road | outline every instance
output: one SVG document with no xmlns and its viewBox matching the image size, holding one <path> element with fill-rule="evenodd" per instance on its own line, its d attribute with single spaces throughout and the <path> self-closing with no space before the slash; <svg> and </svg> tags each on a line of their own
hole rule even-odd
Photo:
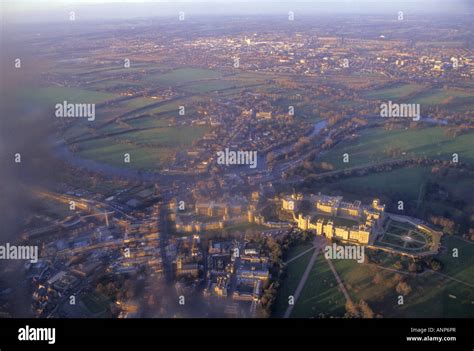
<svg viewBox="0 0 474 351">
<path fill-rule="evenodd" d="M 338 283 L 340 289 L 343 294 L 344 295 L 347 302 L 353 303 L 353 302 L 344 285 L 331 260 L 332 259 L 326 259 L 330 268 Z"/>
<path fill-rule="evenodd" d="M 166 248 L 169 242 L 168 223 L 168 202 L 163 202 L 159 211 L 158 223 L 158 227 L 160 231 L 160 248 L 163 265 L 165 280 L 169 283 L 173 281 L 173 265 L 170 258 L 166 254 Z"/>
<path fill-rule="evenodd" d="M 308 252 L 313 250 L 317 247 L 313 245 L 312 247 L 306 250 L 294 257 L 290 259 L 283 263 L 286 265 L 290 263 L 295 260 L 304 255 Z"/>
</svg>

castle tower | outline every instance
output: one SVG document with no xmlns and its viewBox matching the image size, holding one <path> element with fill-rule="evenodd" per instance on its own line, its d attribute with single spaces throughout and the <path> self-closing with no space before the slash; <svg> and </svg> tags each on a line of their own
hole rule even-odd
<svg viewBox="0 0 474 351">
<path fill-rule="evenodd" d="M 255 220 L 253 211 L 250 208 L 247 213 L 248 221 L 249 223 L 253 223 Z"/>
</svg>

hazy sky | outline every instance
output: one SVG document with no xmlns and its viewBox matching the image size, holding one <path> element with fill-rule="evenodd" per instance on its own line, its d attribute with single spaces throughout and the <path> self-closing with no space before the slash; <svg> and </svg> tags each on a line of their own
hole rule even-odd
<svg viewBox="0 0 474 351">
<path fill-rule="evenodd" d="M 253 4 L 272 3 L 284 3 L 290 6 L 295 2 L 302 3 L 318 4 L 319 3 L 335 3 L 364 4 L 374 4 L 379 5 L 385 3 L 405 4 L 408 3 L 417 4 L 415 3 L 435 4 L 450 3 L 448 4 L 463 3 L 468 4 L 471 0 L 389 0 L 1 0 L 3 4 L 55 4 L 90 4 L 113 3 L 199 3 L 197 2 L 204 3 L 238 3 L 236 2 Z"/>
<path fill-rule="evenodd" d="M 414 3 L 419 3 L 423 2 L 432 3 L 440 2 L 439 0 L 299 0 L 295 1 L 289 0 L 3 0 L 2 3 L 41 3 L 45 4 L 58 3 L 117 3 L 121 2 L 130 3 L 159 2 L 171 3 L 190 2 L 190 3 L 205 2 L 227 3 L 234 2 L 264 3 L 275 3 L 277 2 L 291 4 L 295 2 L 318 3 L 338 2 L 361 3 L 373 3 L 377 4 L 384 3 L 405 3 L 409 2 Z M 444 0 L 441 2 L 452 3 L 459 2 L 459 0 Z"/>
<path fill-rule="evenodd" d="M 471 13 L 474 6 L 474 0 L 0 0 L 2 16 L 14 21 L 39 21 L 43 20 L 54 21 L 64 18 L 64 13 L 73 9 L 78 11 L 77 17 L 84 20 L 91 19 L 173 16 L 179 11 L 186 11 L 190 16 L 205 15 L 219 15 L 228 14 L 239 15 L 262 14 L 281 14 L 286 13 L 290 10 L 295 12 L 295 15 L 306 14 L 357 13 L 357 14 L 392 13 L 402 10 L 410 13 L 464 14 Z"/>
</svg>

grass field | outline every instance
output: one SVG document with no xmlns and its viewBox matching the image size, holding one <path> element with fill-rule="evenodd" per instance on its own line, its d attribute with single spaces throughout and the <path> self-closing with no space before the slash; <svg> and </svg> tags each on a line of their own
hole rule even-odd
<svg viewBox="0 0 474 351">
<path fill-rule="evenodd" d="M 296 318 L 303 318 L 318 317 L 322 314 L 327 317 L 332 316 L 342 317 L 345 312 L 345 306 L 346 300 L 339 288 L 336 280 L 327 262 L 322 253 L 319 254 L 298 300 L 292 312 L 291 317 Z"/>
<path fill-rule="evenodd" d="M 466 134 L 453 138 L 445 135 L 444 129 L 440 127 L 428 127 L 423 129 L 407 130 L 403 129 L 399 130 L 387 131 L 380 128 L 375 128 L 362 131 L 359 138 L 355 141 L 349 142 L 343 142 L 337 145 L 321 157 L 319 161 L 325 161 L 330 163 L 337 169 L 355 167 L 374 162 L 385 162 L 393 159 L 386 154 L 386 151 L 392 148 L 398 148 L 403 154 L 399 157 L 415 157 L 424 156 L 439 159 L 451 159 L 453 153 L 459 153 L 460 161 L 470 163 L 474 162 L 474 142 L 473 133 Z M 349 153 L 349 162 L 344 164 L 343 159 L 343 153 Z"/>
<path fill-rule="evenodd" d="M 419 84 L 399 84 L 383 88 L 375 90 L 371 90 L 363 94 L 364 97 L 368 99 L 387 100 L 397 101 L 405 98 L 414 93 L 423 91 L 426 86 Z"/>
<path fill-rule="evenodd" d="M 154 99 L 147 97 L 139 97 L 128 100 L 126 102 L 127 107 L 129 107 L 133 109 L 135 108 L 139 108 L 158 102 L 159 100 Z"/>
<path fill-rule="evenodd" d="M 147 80 L 152 80 L 162 85 L 175 86 L 190 82 L 208 79 L 218 79 L 222 77 L 222 74 L 219 72 L 205 69 L 197 68 L 180 68 L 164 74 L 160 74 L 162 73 L 151 75 Z"/>
<path fill-rule="evenodd" d="M 441 273 L 449 275 L 467 283 L 474 285 L 474 244 L 462 240 L 455 236 L 446 236 L 442 243 L 443 250 L 438 256 L 443 265 Z M 458 249 L 458 257 L 453 257 L 453 250 L 454 248 Z"/>
<path fill-rule="evenodd" d="M 423 317 L 430 318 L 470 318 L 474 317 L 474 310 L 473 306 L 474 296 L 474 289 L 440 276 L 433 273 L 428 273 L 422 276 L 412 277 L 407 278 L 407 282 L 412 288 L 412 292 L 405 297 L 403 306 L 395 303 L 391 304 L 387 303 L 386 312 L 382 314 L 387 317 L 410 318 L 419 318 Z M 397 295 L 394 289 L 392 293 L 386 296 L 386 300 L 391 301 L 396 301 Z"/>
<path fill-rule="evenodd" d="M 467 86 L 458 87 L 436 88 L 429 87 L 421 84 L 411 83 L 399 83 L 399 84 L 368 90 L 361 95 L 368 100 L 379 100 L 401 102 L 417 103 L 422 106 L 448 105 L 458 111 L 462 111 L 474 108 L 474 92 Z"/>
<path fill-rule="evenodd" d="M 114 94 L 76 88 L 53 86 L 51 87 L 47 87 L 32 89 L 34 88 L 28 89 L 23 92 L 26 101 L 42 106 L 54 108 L 54 104 L 66 102 L 70 103 L 100 103 L 118 96 Z"/>
<path fill-rule="evenodd" d="M 107 317 L 107 312 L 109 301 L 103 296 L 96 293 L 89 293 L 81 297 L 81 302 L 85 308 L 88 312 L 88 315 L 92 314 L 97 317 L 102 318 Z"/>
<path fill-rule="evenodd" d="M 456 197 L 462 199 L 468 203 L 473 204 L 474 196 L 474 179 L 468 176 L 460 178 L 459 176 L 455 178 L 446 176 L 445 177 L 441 177 L 436 181 L 440 184 Z"/>
<path fill-rule="evenodd" d="M 408 275 L 400 275 L 408 284 L 412 290 L 409 294 L 405 296 L 403 305 L 398 305 L 398 294 L 395 289 L 397 282 L 396 273 L 385 270 L 371 264 L 361 264 L 348 260 L 334 260 L 334 264 L 344 283 L 352 299 L 356 302 L 364 299 L 376 314 L 380 314 L 384 317 L 401 318 L 435 318 L 458 317 L 462 318 L 474 316 L 474 310 L 472 306 L 474 299 L 474 289 L 453 281 L 447 278 L 431 272 L 416 276 Z M 381 276 L 381 283 L 373 284 L 373 277 L 377 274 Z"/>
<path fill-rule="evenodd" d="M 109 79 L 103 79 L 91 82 L 88 84 L 84 84 L 90 89 L 99 91 L 106 90 L 111 90 L 120 89 L 124 91 L 128 89 L 133 88 L 137 89 L 141 87 L 138 83 L 131 80 L 123 79 L 116 79 L 116 77 L 112 77 Z"/>
<path fill-rule="evenodd" d="M 449 88 L 447 89 L 437 88 L 435 89 L 431 89 L 425 92 L 421 93 L 414 97 L 411 103 L 418 103 L 423 106 L 424 105 L 440 105 L 446 103 L 447 99 L 451 97 L 455 99 L 460 98 L 470 98 L 471 104 L 474 104 L 474 93 L 471 89 L 469 90 Z"/>
<path fill-rule="evenodd" d="M 309 252 L 293 261 L 286 266 L 286 276 L 281 284 L 280 288 L 278 290 L 277 298 L 273 310 L 273 315 L 276 317 L 282 317 L 284 314 L 288 306 L 288 300 L 289 296 L 293 295 L 309 261 L 313 251 L 309 251 Z M 300 244 L 291 248 L 286 257 L 294 257 L 306 249 L 306 244 Z"/>
<path fill-rule="evenodd" d="M 377 196 L 386 195 L 388 196 L 397 194 L 403 194 L 410 199 L 415 200 L 418 198 L 421 188 L 426 181 L 430 173 L 430 167 L 412 167 L 406 168 L 396 169 L 392 171 L 376 173 L 358 177 L 351 177 L 332 182 L 327 186 L 333 189 L 337 189 L 346 192 L 362 192 L 372 194 L 376 194 Z"/>
<path fill-rule="evenodd" d="M 158 168 L 162 163 L 167 161 L 173 155 L 173 150 L 164 148 L 154 151 L 147 148 L 123 144 L 117 144 L 111 143 L 102 139 L 99 141 L 89 141 L 80 144 L 83 149 L 78 154 L 82 157 L 98 161 L 107 164 L 119 167 L 130 166 L 128 167 L 139 169 L 149 169 Z M 129 153 L 131 158 L 130 164 L 124 164 L 124 153 Z"/>
<path fill-rule="evenodd" d="M 116 136 L 118 139 L 129 140 L 139 145 L 145 145 L 148 143 L 155 143 L 165 147 L 184 147 L 191 146 L 192 142 L 201 138 L 210 129 L 205 126 L 179 126 L 177 127 L 172 127 L 156 128 L 147 130 L 131 132 Z"/>
<path fill-rule="evenodd" d="M 319 212 L 318 211 L 316 215 L 319 220 L 319 218 L 324 219 L 325 223 L 329 222 L 327 221 L 331 221 L 333 222 L 335 226 L 342 226 L 346 227 L 351 228 L 355 225 L 359 225 L 359 221 L 337 216 L 331 216 L 325 215 Z"/>
<path fill-rule="evenodd" d="M 166 114 L 166 115 L 158 117 L 144 117 L 127 121 L 128 122 L 126 123 L 135 128 L 160 128 L 167 127 L 171 121 L 172 114 Z"/>
<path fill-rule="evenodd" d="M 382 270 L 375 266 L 363 263 L 361 264 L 353 260 L 333 260 L 334 265 L 336 270 L 340 276 L 351 298 L 354 302 L 358 302 L 362 299 L 368 302 L 371 301 L 375 302 L 382 298 L 393 286 L 390 279 L 395 275 L 391 272 Z M 382 284 L 373 284 L 373 278 L 376 273 L 379 273 L 382 277 Z"/>
<path fill-rule="evenodd" d="M 179 127 L 170 127 L 158 128 L 141 131 L 134 131 L 124 134 L 118 135 L 113 138 L 103 138 L 82 142 L 77 144 L 80 149 L 78 153 L 82 157 L 91 159 L 115 166 L 128 166 L 139 169 L 153 169 L 160 168 L 164 163 L 169 161 L 173 154 L 180 149 L 190 146 L 195 141 L 202 137 L 208 130 L 206 126 L 183 126 Z M 130 165 L 123 162 L 124 153 L 130 153 L 131 157 Z"/>
<path fill-rule="evenodd" d="M 290 260 L 309 249 L 312 247 L 313 247 L 313 243 L 307 242 L 309 243 L 303 243 L 296 246 L 290 249 L 288 253 L 285 255 L 284 260 L 285 262 Z"/>
<path fill-rule="evenodd" d="M 220 91 L 231 90 L 241 88 L 248 86 L 253 83 L 248 83 L 243 81 L 229 80 L 222 80 L 212 80 L 196 82 L 187 85 L 183 89 L 192 93 L 197 93 L 201 94 L 216 91 Z"/>
</svg>

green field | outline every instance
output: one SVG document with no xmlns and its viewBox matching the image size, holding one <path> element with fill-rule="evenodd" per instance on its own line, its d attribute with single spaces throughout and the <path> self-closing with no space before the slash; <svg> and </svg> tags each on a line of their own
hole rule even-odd
<svg viewBox="0 0 474 351">
<path fill-rule="evenodd" d="M 33 88 L 25 90 L 23 93 L 27 102 L 42 106 L 54 108 L 54 104 L 66 102 L 70 103 L 100 103 L 117 97 L 117 95 L 97 91 L 87 90 L 76 88 L 53 86 L 51 87 Z"/>
<path fill-rule="evenodd" d="M 193 141 L 200 139 L 210 129 L 206 126 L 178 126 L 176 127 L 171 127 L 157 128 L 140 131 L 136 131 L 116 136 L 117 139 L 132 141 L 138 145 L 145 145 L 148 143 L 155 143 L 165 147 L 186 147 L 191 146 Z"/>
<path fill-rule="evenodd" d="M 286 276 L 281 283 L 273 309 L 273 315 L 276 317 L 282 317 L 284 314 L 288 306 L 288 300 L 289 296 L 293 295 L 311 257 L 313 251 L 310 251 L 293 261 L 286 266 Z M 286 257 L 294 257 L 305 249 L 307 244 L 300 244 L 291 248 Z"/>
<path fill-rule="evenodd" d="M 399 158 L 424 156 L 432 158 L 448 160 L 452 158 L 452 153 L 458 153 L 461 162 L 465 162 L 470 163 L 474 162 L 474 142 L 473 133 L 466 134 L 453 138 L 445 135 L 445 130 L 440 127 L 428 127 L 423 129 L 397 130 L 387 131 L 380 128 L 374 128 L 361 131 L 359 138 L 355 141 L 349 142 L 345 141 L 337 145 L 322 156 L 319 160 L 331 163 L 335 169 L 339 169 L 356 167 L 375 162 L 379 163 L 388 161 Z M 396 148 L 401 151 L 400 157 L 393 158 L 387 155 L 387 151 Z M 349 162 L 344 164 L 343 159 L 343 153 L 349 153 Z"/>
<path fill-rule="evenodd" d="M 462 199 L 468 203 L 473 204 L 474 196 L 474 179 L 468 176 L 462 177 L 454 177 L 456 178 L 444 176 L 437 179 L 437 182 L 447 189 L 451 194 L 457 198 Z"/>
<path fill-rule="evenodd" d="M 394 273 L 388 271 L 384 271 L 372 265 L 357 262 L 353 260 L 333 260 L 334 265 L 344 284 L 350 296 L 354 302 L 358 302 L 362 299 L 368 301 L 376 301 L 382 298 L 392 287 L 390 280 Z M 381 273 L 383 284 L 373 284 L 373 278 L 376 272 Z"/>
<path fill-rule="evenodd" d="M 334 181 L 327 185 L 332 189 L 337 189 L 346 192 L 353 192 L 355 193 L 362 192 L 379 196 L 386 195 L 388 196 L 398 194 L 402 194 L 412 200 L 417 200 L 423 186 L 431 172 L 430 167 L 412 167 L 396 169 L 392 171 L 376 173 L 362 176 L 356 176 Z"/>
<path fill-rule="evenodd" d="M 387 100 L 397 101 L 398 100 L 403 99 L 414 93 L 423 91 L 426 86 L 419 84 L 397 84 L 397 85 L 369 91 L 363 94 L 364 97 L 368 99 Z"/>
<path fill-rule="evenodd" d="M 94 141 L 81 143 L 80 145 L 82 149 L 78 154 L 82 157 L 98 161 L 107 164 L 119 167 L 129 166 L 138 169 L 147 169 L 155 167 L 157 168 L 163 162 L 167 161 L 172 154 L 172 150 L 162 148 L 158 151 L 154 152 L 146 148 L 133 146 L 134 145 L 116 144 L 110 143 L 102 139 L 101 141 Z M 123 162 L 125 153 L 129 153 L 131 156 L 131 160 L 130 164 L 126 164 Z"/>
<path fill-rule="evenodd" d="M 336 280 L 327 262 L 322 253 L 319 254 L 298 300 L 292 312 L 291 317 L 296 318 L 302 318 L 319 317 L 322 313 L 325 317 L 334 316 L 342 317 L 345 312 L 345 306 L 346 300 L 339 288 Z"/>
<path fill-rule="evenodd" d="M 78 154 L 83 157 L 106 163 L 115 166 L 128 166 L 139 169 L 154 169 L 162 167 L 164 163 L 169 161 L 176 151 L 191 146 L 194 141 L 200 139 L 209 129 L 204 126 L 182 126 L 180 127 L 172 127 L 158 128 L 141 131 L 134 131 L 109 138 L 102 138 L 78 143 L 79 150 Z M 131 157 L 130 165 L 123 162 L 124 153 L 130 153 Z"/>
<path fill-rule="evenodd" d="M 246 82 L 231 80 L 210 80 L 188 84 L 184 89 L 185 90 L 194 93 L 202 94 L 203 93 L 209 93 L 207 92 L 230 90 L 245 87 L 251 84 Z"/>
<path fill-rule="evenodd" d="M 435 274 L 429 272 L 423 276 L 411 277 L 407 278 L 407 282 L 413 289 L 411 293 L 405 297 L 404 305 L 392 304 L 387 303 L 387 310 L 383 315 L 387 317 L 404 318 L 419 318 L 423 317 L 430 318 L 474 318 L 474 312 L 473 304 L 474 300 L 474 289 Z M 397 295 L 394 289 L 393 296 L 388 295 L 385 300 L 392 301 L 396 301 Z"/>
<path fill-rule="evenodd" d="M 446 236 L 442 242 L 444 249 L 438 256 L 443 265 L 441 273 L 446 274 L 467 283 L 474 285 L 474 244 L 466 242 L 455 236 Z M 453 249 L 458 248 L 458 257 L 453 257 Z"/>
<path fill-rule="evenodd" d="M 205 69 L 197 68 L 180 68 L 164 74 L 155 74 L 150 76 L 147 80 L 157 81 L 156 82 L 162 85 L 175 86 L 180 85 L 191 82 L 196 81 L 208 79 L 218 79 L 222 77 L 222 74 L 219 72 Z"/>
<path fill-rule="evenodd" d="M 474 93 L 471 88 L 470 90 L 447 88 L 449 89 L 436 88 L 438 89 L 432 89 L 428 91 L 421 93 L 414 97 L 411 103 L 418 103 L 423 106 L 424 105 L 440 105 L 448 102 L 447 98 L 460 99 L 469 99 L 465 102 L 470 102 L 471 106 L 474 105 Z"/>
<path fill-rule="evenodd" d="M 89 293 L 81 296 L 81 303 L 87 312 L 87 315 L 93 315 L 99 318 L 107 317 L 108 313 L 109 300 L 103 296 L 99 294 L 95 293 Z"/>
<path fill-rule="evenodd" d="M 152 104 L 159 102 L 160 100 L 155 99 L 148 97 L 137 97 L 126 101 L 127 108 L 128 107 L 132 109 L 139 108 Z"/>
<path fill-rule="evenodd" d="M 166 116 L 154 117 L 144 117 L 127 121 L 126 123 L 131 126 L 135 128 L 160 128 L 167 127 L 171 121 L 172 114 L 166 114 Z"/>
<path fill-rule="evenodd" d="M 348 260 L 333 260 L 334 264 L 354 302 L 365 300 L 376 314 L 380 314 L 384 317 L 401 318 L 419 318 L 474 317 L 474 311 L 472 305 L 474 298 L 474 289 L 429 271 L 421 275 L 414 276 L 403 274 L 399 276 L 408 283 L 412 290 L 409 294 L 405 296 L 403 305 L 398 305 L 398 294 L 395 289 L 397 282 L 396 273 L 384 270 L 371 264 L 361 264 Z M 376 274 L 381 275 L 381 283 L 374 284 L 373 279 Z"/>
<path fill-rule="evenodd" d="M 379 100 L 401 102 L 417 103 L 423 106 L 445 105 L 458 111 L 464 111 L 474 108 L 474 92 L 467 86 L 458 87 L 436 88 L 426 86 L 421 84 L 411 83 L 399 83 L 397 84 L 370 90 L 363 93 L 363 97 L 370 100 Z"/>
<path fill-rule="evenodd" d="M 102 79 L 88 83 L 88 84 L 83 85 L 90 89 L 99 91 L 106 90 L 118 90 L 120 89 L 124 91 L 131 88 L 139 89 L 141 86 L 136 81 L 125 79 L 116 79 L 116 77 L 110 77 L 110 79 Z"/>
<path fill-rule="evenodd" d="M 321 212 L 316 212 L 315 217 L 323 219 L 326 224 L 329 220 L 333 222 L 335 226 L 342 226 L 346 227 L 351 228 L 355 225 L 357 225 L 360 223 L 356 220 L 354 220 L 342 217 L 336 216 L 330 216 L 319 213 Z"/>
<path fill-rule="evenodd" d="M 309 249 L 313 247 L 313 243 L 302 243 L 290 249 L 286 255 L 285 254 L 284 260 L 285 262 L 290 260 Z"/>
</svg>

